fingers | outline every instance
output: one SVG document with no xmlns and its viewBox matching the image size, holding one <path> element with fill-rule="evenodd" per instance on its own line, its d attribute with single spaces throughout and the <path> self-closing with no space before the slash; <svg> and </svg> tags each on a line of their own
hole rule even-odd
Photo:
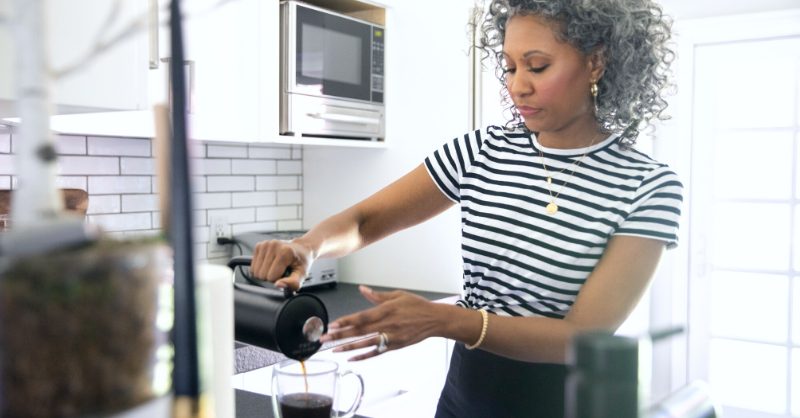
<svg viewBox="0 0 800 418">
<path fill-rule="evenodd" d="M 289 242 L 276 240 L 258 242 L 254 250 L 250 270 L 253 277 L 275 283 L 276 287 L 289 287 L 296 290 L 300 287 L 310 262 L 303 253 L 303 249 Z M 284 277 L 287 271 L 291 273 Z"/>
<path fill-rule="evenodd" d="M 279 288 L 283 288 L 288 287 L 294 290 L 299 290 L 304 274 L 302 274 L 298 271 L 293 271 L 290 275 L 275 282 L 275 286 Z"/>
</svg>

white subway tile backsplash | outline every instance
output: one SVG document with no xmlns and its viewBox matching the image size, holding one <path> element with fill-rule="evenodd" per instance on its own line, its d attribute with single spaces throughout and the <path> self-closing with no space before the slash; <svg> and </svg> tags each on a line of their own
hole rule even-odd
<svg viewBox="0 0 800 418">
<path fill-rule="evenodd" d="M 65 175 L 74 175 L 78 174 L 91 175 L 115 175 L 120 174 L 120 165 L 118 157 L 70 156 L 62 156 L 58 158 L 59 173 Z"/>
<path fill-rule="evenodd" d="M 144 230 L 151 229 L 151 222 L 152 218 L 150 213 L 132 213 L 128 214 L 88 215 L 88 222 L 100 225 L 104 230 L 112 232 L 117 231 Z"/>
<path fill-rule="evenodd" d="M 255 190 L 255 179 L 251 176 L 209 176 L 207 179 L 207 192 L 230 191 L 251 191 Z"/>
<path fill-rule="evenodd" d="M 212 245 L 212 235 L 209 223 L 212 218 L 223 218 L 229 225 L 230 233 L 234 235 L 249 231 L 266 231 L 300 229 L 302 225 L 302 146 L 275 144 L 207 143 L 191 140 L 190 149 L 192 176 L 190 180 L 194 206 L 192 217 L 195 259 L 224 263 L 231 257 L 231 248 Z M 59 156 L 59 175 L 56 181 L 56 187 L 84 189 L 90 192 L 87 221 L 103 226 L 109 235 L 123 239 L 163 234 L 159 201 L 155 151 L 151 139 L 92 137 L 73 135 L 59 135 L 54 139 Z M 16 188 L 17 184 L 14 162 L 15 137 L 13 132 L 0 125 L 0 189 Z"/>
<path fill-rule="evenodd" d="M 231 174 L 231 160 L 227 159 L 194 159 L 192 167 L 194 175 L 224 175 Z"/>
<path fill-rule="evenodd" d="M 154 194 L 146 195 L 139 195 L 135 194 L 133 195 L 122 195 L 122 212 L 149 212 L 159 210 L 159 201 L 158 196 Z"/>
<path fill-rule="evenodd" d="M 125 138 L 95 137 L 88 137 L 88 153 L 91 155 L 104 155 L 127 156 L 142 156 L 147 157 L 151 156 L 151 140 L 147 139 Z"/>
<path fill-rule="evenodd" d="M 55 144 L 57 152 L 61 155 L 87 155 L 87 146 L 86 137 L 82 136 L 75 136 L 59 135 L 56 139 Z"/>
<path fill-rule="evenodd" d="M 233 207 L 263 206 L 271 206 L 276 204 L 276 196 L 275 192 L 241 192 L 241 193 L 232 193 L 232 203 Z"/>
<path fill-rule="evenodd" d="M 121 212 L 121 199 L 120 195 L 97 195 L 89 197 L 87 214 L 91 215 L 94 214 L 109 214 Z"/>
<path fill-rule="evenodd" d="M 287 221 L 279 221 L 278 224 L 278 230 L 284 231 L 293 230 L 301 230 L 303 229 L 302 225 L 302 221 L 298 220 L 289 220 Z"/>
<path fill-rule="evenodd" d="M 126 231 L 122 233 L 123 238 L 128 239 L 133 239 L 150 238 L 158 236 L 162 231 L 155 229 L 149 229 L 151 230 L 146 230 Z"/>
<path fill-rule="evenodd" d="M 195 140 L 190 140 L 189 145 L 189 156 L 192 158 L 206 158 L 206 144 Z"/>
<path fill-rule="evenodd" d="M 247 158 L 248 150 L 247 145 L 235 146 L 221 145 L 217 145 L 207 144 L 207 158 Z"/>
<path fill-rule="evenodd" d="M 196 209 L 206 209 L 231 208 L 231 193 L 224 192 L 226 193 L 194 193 L 194 204 Z"/>
<path fill-rule="evenodd" d="M 15 166 L 14 162 L 15 156 L 10 154 L 0 154 L 0 175 L 11 175 L 15 174 Z"/>
<path fill-rule="evenodd" d="M 298 175 L 302 173 L 302 161 L 290 160 L 292 161 L 277 161 L 277 173 L 280 174 L 298 174 Z"/>
<path fill-rule="evenodd" d="M 209 224 L 208 220 L 207 211 L 205 210 L 194 210 L 193 213 L 193 225 L 207 225 Z"/>
<path fill-rule="evenodd" d="M 210 226 L 197 226 L 193 228 L 193 242 L 198 243 L 204 243 L 210 241 Z"/>
<path fill-rule="evenodd" d="M 270 148 L 250 146 L 249 151 L 249 157 L 256 159 L 290 159 L 292 156 L 292 150 L 289 148 Z"/>
<path fill-rule="evenodd" d="M 120 164 L 121 174 L 126 175 L 155 175 L 155 160 L 152 158 L 130 157 L 122 157 L 120 160 Z"/>
<path fill-rule="evenodd" d="M 258 176 L 256 179 L 256 190 L 298 190 L 300 182 L 298 176 Z"/>
<path fill-rule="evenodd" d="M 87 177 L 83 176 L 60 176 L 56 178 L 56 186 L 60 188 L 68 188 L 79 189 L 88 191 L 87 188 Z"/>
<path fill-rule="evenodd" d="M 242 223 L 250 223 L 255 222 L 256 218 L 255 214 L 256 212 L 256 208 L 238 208 L 234 209 L 215 209 L 206 211 L 209 220 L 216 218 L 224 218 L 229 224 Z"/>
<path fill-rule="evenodd" d="M 192 191 L 196 193 L 199 192 L 207 192 L 207 182 L 205 176 L 193 176 L 191 179 L 192 187 Z"/>
<path fill-rule="evenodd" d="M 243 233 L 247 232 L 268 231 L 275 231 L 277 227 L 277 222 L 261 222 L 257 223 L 236 224 L 232 225 L 232 233 L 234 236 Z"/>
<path fill-rule="evenodd" d="M 279 205 L 298 204 L 302 203 L 302 191 L 278 191 L 277 194 L 277 204 Z"/>
<path fill-rule="evenodd" d="M 152 189 L 151 185 L 152 181 L 150 176 L 95 176 L 89 177 L 88 188 L 89 194 L 150 194 Z"/>
<path fill-rule="evenodd" d="M 271 221 L 298 219 L 298 208 L 294 205 L 289 206 L 281 206 L 261 207 L 257 208 L 257 214 L 256 218 L 258 222 Z"/>
<path fill-rule="evenodd" d="M 259 175 L 276 174 L 276 162 L 271 160 L 253 160 L 235 159 L 231 161 L 232 169 L 232 174 L 248 174 Z"/>
</svg>

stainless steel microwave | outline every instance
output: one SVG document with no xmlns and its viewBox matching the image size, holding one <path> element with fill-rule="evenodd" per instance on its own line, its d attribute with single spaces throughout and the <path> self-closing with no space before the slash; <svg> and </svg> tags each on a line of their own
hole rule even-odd
<svg viewBox="0 0 800 418">
<path fill-rule="evenodd" d="M 384 45 L 385 31 L 383 27 L 301 2 L 290 0 L 281 3 L 281 72 L 280 135 L 378 140 L 384 139 Z"/>
</svg>

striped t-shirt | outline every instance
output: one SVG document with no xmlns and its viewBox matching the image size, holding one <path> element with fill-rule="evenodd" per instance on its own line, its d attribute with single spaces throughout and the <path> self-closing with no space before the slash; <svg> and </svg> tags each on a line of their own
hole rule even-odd
<svg viewBox="0 0 800 418">
<path fill-rule="evenodd" d="M 568 313 L 582 285 L 601 257 L 611 237 L 615 235 L 631 235 L 664 241 L 668 248 L 676 246 L 683 186 L 670 168 L 631 148 L 622 148 L 615 134 L 588 148 L 564 150 L 541 147 L 533 134 L 491 126 L 447 142 L 424 161 L 428 172 L 444 195 L 461 206 L 462 250 L 464 282 L 462 300 L 470 307 L 483 308 L 500 315 L 562 318 Z M 553 195 L 559 211 L 551 215 L 545 208 L 552 200 Z M 548 190 L 546 172 L 553 179 Z"/>
</svg>

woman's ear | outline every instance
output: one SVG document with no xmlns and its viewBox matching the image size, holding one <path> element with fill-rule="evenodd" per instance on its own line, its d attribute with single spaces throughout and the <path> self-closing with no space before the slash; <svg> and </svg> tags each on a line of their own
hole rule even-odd
<svg viewBox="0 0 800 418">
<path fill-rule="evenodd" d="M 605 69 L 606 60 L 605 59 L 605 49 L 603 46 L 594 48 L 592 52 L 589 53 L 588 60 L 591 80 L 600 80 L 604 73 Z"/>
</svg>

